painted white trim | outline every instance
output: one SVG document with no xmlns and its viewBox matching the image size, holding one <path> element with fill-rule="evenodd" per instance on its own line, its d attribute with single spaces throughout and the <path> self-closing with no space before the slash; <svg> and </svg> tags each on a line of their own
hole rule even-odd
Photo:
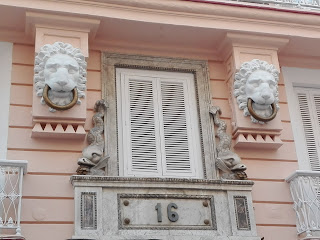
<svg viewBox="0 0 320 240">
<path fill-rule="evenodd" d="M 297 177 L 302 176 L 319 177 L 320 177 L 320 172 L 318 171 L 302 170 L 297 170 L 294 172 L 285 179 L 287 181 L 285 182 L 290 182 Z"/>
<path fill-rule="evenodd" d="M 290 116 L 292 128 L 295 141 L 296 151 L 298 159 L 299 169 L 307 170 L 311 170 L 308 158 L 304 132 L 302 122 L 300 118 L 299 105 L 297 98 L 294 91 L 294 87 L 298 87 L 313 88 L 313 89 L 318 88 L 320 94 L 320 70 L 298 68 L 282 67 L 282 71 L 285 83 L 286 92 L 287 96 Z"/>
<path fill-rule="evenodd" d="M 23 174 L 26 174 L 27 173 L 27 169 L 28 161 L 26 160 L 12 160 L 0 159 L 0 166 L 4 166 L 17 167 L 21 167 L 23 171 Z"/>
<path fill-rule="evenodd" d="M 9 117 L 10 95 L 11 82 L 12 60 L 12 52 L 13 44 L 6 42 L 0 42 L 0 77 L 1 75 L 0 84 L 0 107 L 1 111 L 0 118 L 0 131 L 1 135 L 0 140 L 0 159 L 6 159 L 7 155 L 7 145 L 8 135 Z"/>
</svg>

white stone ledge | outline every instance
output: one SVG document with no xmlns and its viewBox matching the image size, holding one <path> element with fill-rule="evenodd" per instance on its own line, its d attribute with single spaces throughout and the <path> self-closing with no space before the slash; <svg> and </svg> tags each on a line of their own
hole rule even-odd
<svg viewBox="0 0 320 240">
<path fill-rule="evenodd" d="M 301 176 L 319 177 L 320 177 L 320 172 L 318 171 L 302 170 L 296 170 L 295 172 L 290 175 L 290 176 L 285 179 L 287 182 L 291 182 L 294 178 Z"/>
<path fill-rule="evenodd" d="M 136 187 L 141 188 L 159 188 L 174 189 L 172 188 L 180 189 L 192 189 L 215 190 L 235 190 L 252 191 L 253 181 L 243 180 L 216 180 L 198 179 L 176 178 L 148 178 L 126 177 L 120 177 L 98 176 L 89 176 L 75 175 L 71 176 L 70 180 L 73 186 L 82 187 L 105 187 L 128 188 L 132 188 Z"/>
</svg>

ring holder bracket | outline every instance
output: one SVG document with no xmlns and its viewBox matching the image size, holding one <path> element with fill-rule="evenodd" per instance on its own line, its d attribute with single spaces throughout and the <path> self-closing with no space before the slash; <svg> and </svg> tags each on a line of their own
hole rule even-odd
<svg viewBox="0 0 320 240">
<path fill-rule="evenodd" d="M 248 110 L 252 117 L 253 117 L 257 120 L 261 122 L 265 122 L 265 123 L 270 121 L 274 119 L 275 118 L 277 114 L 277 110 L 275 102 L 274 104 L 273 102 L 271 106 L 272 108 L 272 112 L 270 116 L 268 117 L 263 117 L 258 115 L 254 110 L 252 105 L 254 101 L 250 98 L 248 98 L 247 102 L 248 108 Z"/>
<path fill-rule="evenodd" d="M 71 102 L 69 104 L 62 106 L 56 104 L 51 101 L 48 95 L 50 88 L 48 85 L 45 85 L 43 92 L 43 98 L 46 104 L 50 107 L 56 110 L 61 110 L 59 111 L 67 110 L 71 108 L 77 103 L 78 99 L 78 93 L 77 88 L 75 88 L 72 90 L 73 98 Z"/>
</svg>

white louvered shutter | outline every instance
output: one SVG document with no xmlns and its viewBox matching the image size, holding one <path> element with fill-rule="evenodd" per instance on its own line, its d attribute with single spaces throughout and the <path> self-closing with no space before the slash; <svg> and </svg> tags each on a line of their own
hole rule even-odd
<svg viewBox="0 0 320 240">
<path fill-rule="evenodd" d="M 299 105 L 300 114 L 304 132 L 306 147 L 306 152 L 310 166 L 311 170 L 316 171 L 320 171 L 320 163 L 319 159 L 320 155 L 320 97 L 319 91 L 315 91 L 310 89 L 304 88 L 295 88 L 296 93 Z"/>
<path fill-rule="evenodd" d="M 199 176 L 201 161 L 200 140 L 193 75 L 174 73 L 127 69 L 117 69 L 118 107 L 119 153 L 120 168 L 123 167 L 123 175 L 128 176 L 178 177 L 195 177 Z"/>
<path fill-rule="evenodd" d="M 192 171 L 195 167 L 192 167 L 190 147 L 192 132 L 190 131 L 191 127 L 188 116 L 190 114 L 188 111 L 188 99 L 184 97 L 187 96 L 187 83 L 184 81 L 170 80 L 161 80 L 161 96 L 162 114 L 162 118 L 163 120 L 161 128 L 163 131 L 163 147 L 164 145 L 163 157 L 164 175 L 188 175 L 188 174 L 192 175 Z"/>
</svg>

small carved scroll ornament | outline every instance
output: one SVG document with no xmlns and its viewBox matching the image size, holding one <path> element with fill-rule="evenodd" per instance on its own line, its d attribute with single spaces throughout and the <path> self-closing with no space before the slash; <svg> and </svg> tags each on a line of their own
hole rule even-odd
<svg viewBox="0 0 320 240">
<path fill-rule="evenodd" d="M 94 109 L 95 113 L 92 119 L 94 126 L 87 135 L 87 140 L 89 144 L 82 152 L 82 157 L 78 159 L 78 164 L 79 166 L 77 170 L 77 175 L 105 175 L 105 171 L 103 170 L 107 165 L 108 160 L 110 156 L 104 156 L 104 135 L 103 137 L 104 129 L 104 117 L 106 110 L 108 106 L 105 100 L 100 100 L 95 103 Z"/>
<path fill-rule="evenodd" d="M 273 65 L 261 60 L 255 59 L 251 61 L 243 63 L 239 71 L 235 74 L 234 91 L 235 96 L 240 109 L 244 111 L 244 116 L 251 116 L 251 122 L 263 124 L 274 119 L 279 108 L 278 102 L 279 102 L 278 94 L 279 94 L 278 90 L 279 72 Z"/>
<path fill-rule="evenodd" d="M 42 47 L 35 59 L 35 76 L 34 74 L 35 89 L 37 96 L 41 97 L 41 103 L 49 105 L 49 111 L 54 112 L 57 110 L 66 110 L 72 108 L 76 103 L 81 104 L 80 98 L 85 98 L 86 82 L 86 70 L 87 64 L 84 56 L 79 49 L 75 48 L 70 44 L 59 42 L 52 44 L 47 44 Z"/>
<path fill-rule="evenodd" d="M 230 149 L 231 147 L 231 138 L 226 132 L 227 125 L 224 121 L 220 119 L 221 111 L 219 107 L 213 106 L 210 109 L 210 113 L 213 117 L 214 123 L 217 127 L 217 136 L 219 139 L 219 143 L 217 144 L 216 151 L 217 151 L 216 166 L 223 172 L 222 177 L 223 179 L 244 180 L 248 178 L 245 172 L 247 168 L 241 161 L 240 157 Z"/>
</svg>

